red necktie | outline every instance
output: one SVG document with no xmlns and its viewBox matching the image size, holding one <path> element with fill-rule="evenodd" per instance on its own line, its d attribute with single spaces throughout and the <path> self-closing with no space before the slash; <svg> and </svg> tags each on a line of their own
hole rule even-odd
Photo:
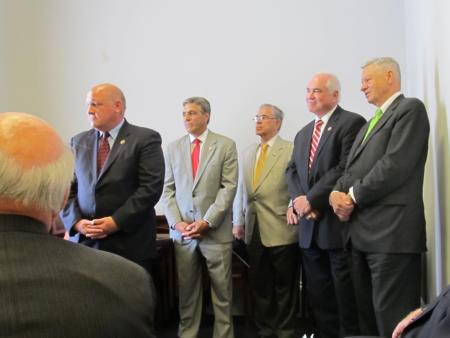
<svg viewBox="0 0 450 338">
<path fill-rule="evenodd" d="M 310 153 L 308 167 L 310 170 L 314 159 L 317 148 L 320 138 L 320 133 L 323 122 L 320 118 L 315 123 L 315 125 L 311 140 Z"/>
<path fill-rule="evenodd" d="M 108 138 L 110 136 L 108 132 L 105 132 L 100 139 L 99 143 L 97 161 L 97 175 L 99 175 L 108 156 L 110 149 Z"/>
<path fill-rule="evenodd" d="M 196 139 L 193 141 L 194 145 L 191 156 L 192 156 L 192 168 L 193 178 L 195 179 L 199 163 L 200 151 L 200 145 L 201 141 L 198 139 Z"/>
</svg>

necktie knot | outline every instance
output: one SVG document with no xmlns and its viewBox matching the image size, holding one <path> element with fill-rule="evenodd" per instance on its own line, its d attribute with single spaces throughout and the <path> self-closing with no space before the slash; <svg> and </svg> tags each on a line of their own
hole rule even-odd
<svg viewBox="0 0 450 338">
<path fill-rule="evenodd" d="M 379 108 L 377 108 L 375 115 L 370 121 L 369 124 L 369 126 L 364 136 L 363 141 L 364 142 L 368 136 L 382 116 L 383 113 L 381 109 Z"/>
<path fill-rule="evenodd" d="M 311 140 L 310 149 L 310 151 L 308 165 L 309 170 L 311 170 L 312 164 L 314 160 L 316 152 L 319 142 L 321 134 L 321 129 L 323 122 L 323 120 L 319 119 L 317 120 L 316 120 Z"/>
<path fill-rule="evenodd" d="M 259 181 L 262 173 L 265 161 L 267 157 L 267 153 L 269 146 L 267 143 L 264 143 L 260 145 L 260 152 L 255 169 L 253 180 L 253 187 L 255 188 Z"/>
<path fill-rule="evenodd" d="M 200 148 L 201 140 L 197 138 L 193 140 L 193 147 L 191 155 L 192 168 L 193 178 L 195 179 L 196 174 L 198 169 L 200 153 Z"/>
<path fill-rule="evenodd" d="M 97 161 L 97 174 L 99 175 L 105 163 L 107 158 L 110 151 L 110 146 L 108 141 L 108 137 L 110 136 L 109 132 L 104 132 L 100 139 L 98 148 Z"/>
</svg>

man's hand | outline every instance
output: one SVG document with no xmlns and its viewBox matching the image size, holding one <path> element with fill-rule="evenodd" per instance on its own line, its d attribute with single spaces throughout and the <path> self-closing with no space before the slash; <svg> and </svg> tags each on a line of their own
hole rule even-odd
<svg viewBox="0 0 450 338">
<path fill-rule="evenodd" d="M 243 225 L 234 225 L 232 229 L 232 233 L 235 239 L 243 239 L 245 234 L 245 229 Z"/>
<path fill-rule="evenodd" d="M 204 220 L 198 220 L 186 226 L 186 227 L 183 233 L 182 231 L 182 236 L 187 239 L 191 239 L 200 238 L 204 232 L 205 233 L 209 228 L 209 223 Z"/>
<path fill-rule="evenodd" d="M 319 218 L 320 214 L 319 212 L 315 210 L 311 210 L 311 211 L 303 216 L 304 217 L 308 220 L 317 220 Z"/>
<path fill-rule="evenodd" d="M 297 225 L 299 220 L 299 219 L 293 207 L 288 207 L 286 214 L 287 224 L 293 225 Z"/>
<path fill-rule="evenodd" d="M 178 232 L 183 233 L 185 230 L 187 226 L 188 228 L 188 223 L 181 221 L 183 222 L 179 222 L 175 224 L 175 228 Z"/>
<path fill-rule="evenodd" d="M 82 219 L 81 218 L 74 226 L 75 230 L 79 233 L 86 236 L 88 228 L 89 227 L 92 225 L 92 220 Z"/>
<path fill-rule="evenodd" d="M 296 197 L 293 201 L 293 205 L 294 209 L 299 217 L 302 217 L 307 214 L 311 211 L 311 206 L 305 195 L 303 195 Z"/>
<path fill-rule="evenodd" d="M 406 327 L 410 324 L 421 314 L 423 310 L 419 308 L 409 314 L 402 320 L 398 323 L 392 334 L 392 338 L 400 338 L 402 334 Z"/>
<path fill-rule="evenodd" d="M 348 221 L 354 209 L 354 203 L 352 199 L 348 194 L 342 192 L 334 191 L 330 193 L 329 201 L 335 213 L 338 217 L 340 221 Z"/>
<path fill-rule="evenodd" d="M 106 237 L 109 235 L 118 231 L 119 227 L 111 216 L 102 218 L 94 219 L 88 223 L 85 227 L 85 236 L 89 238 L 96 239 L 101 239 Z"/>
</svg>

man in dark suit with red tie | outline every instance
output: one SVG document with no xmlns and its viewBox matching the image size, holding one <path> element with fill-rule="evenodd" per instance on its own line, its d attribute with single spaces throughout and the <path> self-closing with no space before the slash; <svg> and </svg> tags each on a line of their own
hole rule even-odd
<svg viewBox="0 0 450 338">
<path fill-rule="evenodd" d="M 100 84 L 92 88 L 87 97 L 88 115 L 93 129 L 76 135 L 70 142 L 76 159 L 75 177 L 72 184 L 68 203 L 62 213 L 62 218 L 70 235 L 79 235 L 78 241 L 83 244 L 120 255 L 137 263 L 150 270 L 151 260 L 155 253 L 156 224 L 154 207 L 162 193 L 164 178 L 164 161 L 161 145 L 161 137 L 156 131 L 130 124 L 124 119 L 126 104 L 124 95 L 119 88 L 111 84 Z"/>
<path fill-rule="evenodd" d="M 353 286 L 350 272 L 349 255 L 344 249 L 344 239 L 347 233 L 347 227 L 339 221 L 328 203 L 328 197 L 336 181 L 343 171 L 349 150 L 357 133 L 366 120 L 359 115 L 343 110 L 338 104 L 340 96 L 340 85 L 338 80 L 333 74 L 316 74 L 308 84 L 306 91 L 306 101 L 309 111 L 317 117 L 296 134 L 293 154 L 286 173 L 288 188 L 292 201 L 292 206 L 288 211 L 288 221 L 292 224 L 299 224 L 299 242 L 306 279 L 307 296 L 321 338 L 335 338 L 359 332 Z"/>
</svg>

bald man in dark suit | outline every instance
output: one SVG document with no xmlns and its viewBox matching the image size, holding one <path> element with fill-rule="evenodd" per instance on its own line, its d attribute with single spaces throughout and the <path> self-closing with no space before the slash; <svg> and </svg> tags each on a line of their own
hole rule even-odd
<svg viewBox="0 0 450 338">
<path fill-rule="evenodd" d="M 93 128 L 72 137 L 71 144 L 75 157 L 75 177 L 72 184 L 68 203 L 62 213 L 62 219 L 71 236 L 78 235 L 78 242 L 91 247 L 117 254 L 143 266 L 150 272 L 152 260 L 156 251 L 156 223 L 154 207 L 162 194 L 164 179 L 164 160 L 161 145 L 161 137 L 156 131 L 130 124 L 124 117 L 126 105 L 125 98 L 121 90 L 113 84 L 101 84 L 93 87 L 87 95 L 88 115 Z M 101 145 L 107 143 L 109 152 L 100 164 L 100 158 L 105 155 L 100 151 Z"/>
</svg>

